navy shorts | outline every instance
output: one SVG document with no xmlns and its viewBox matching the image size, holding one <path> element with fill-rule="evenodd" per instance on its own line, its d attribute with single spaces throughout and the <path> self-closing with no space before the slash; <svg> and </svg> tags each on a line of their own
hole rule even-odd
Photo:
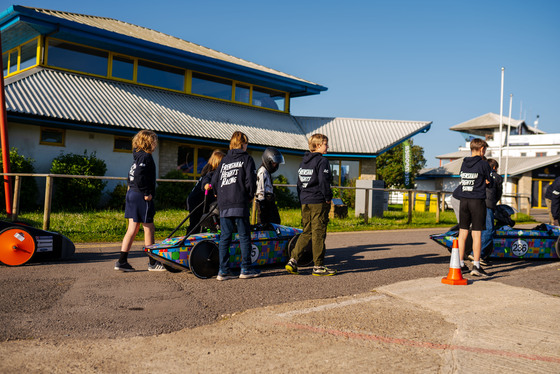
<svg viewBox="0 0 560 374">
<path fill-rule="evenodd" d="M 128 190 L 126 195 L 125 214 L 125 218 L 129 219 L 133 219 L 134 222 L 149 223 L 153 223 L 155 212 L 155 208 L 153 199 L 150 201 L 145 201 L 143 193 L 136 191 L 132 190 Z"/>
<path fill-rule="evenodd" d="M 468 230 L 472 223 L 472 230 L 481 231 L 485 229 L 486 221 L 486 204 L 484 199 L 472 199 L 460 198 L 459 223 L 459 228 Z"/>
</svg>

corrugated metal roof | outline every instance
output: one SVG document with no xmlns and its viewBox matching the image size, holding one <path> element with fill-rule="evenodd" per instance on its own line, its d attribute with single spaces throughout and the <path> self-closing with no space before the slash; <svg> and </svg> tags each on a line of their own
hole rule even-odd
<svg viewBox="0 0 560 374">
<path fill-rule="evenodd" d="M 464 131 L 482 129 L 494 129 L 500 126 L 500 115 L 493 113 L 488 113 L 481 116 L 475 118 L 456 125 L 450 127 L 450 130 L 457 131 Z M 511 119 L 511 127 L 518 127 L 521 123 L 525 122 L 521 120 Z M 509 122 L 509 117 L 503 115 L 502 120 L 502 124 L 506 130 Z"/>
<path fill-rule="evenodd" d="M 507 172 L 509 176 L 515 176 L 543 167 L 560 162 L 560 156 L 548 156 L 544 157 L 510 157 L 507 163 L 508 168 Z M 419 172 L 419 176 L 426 177 L 438 177 L 459 175 L 463 159 L 462 158 L 446 164 L 440 167 L 423 169 Z M 499 171 L 502 175 L 505 173 L 506 159 L 502 157 L 502 165 L 500 165 Z"/>
<path fill-rule="evenodd" d="M 301 126 L 307 137 L 315 133 L 321 133 L 329 137 L 329 152 L 334 153 L 342 152 L 353 153 L 379 154 L 417 133 L 422 131 L 426 131 L 430 128 L 431 122 L 366 119 L 340 118 L 309 117 L 295 116 L 296 120 Z"/>
<path fill-rule="evenodd" d="M 249 137 L 251 143 L 293 149 L 307 149 L 307 140 L 298 125 L 289 114 L 279 113 L 162 90 L 49 69 L 39 68 L 27 76 L 17 79 L 8 79 L 5 87 L 7 111 L 28 114 L 48 118 L 135 129 L 150 129 L 158 132 L 229 141 L 232 133 L 237 130 L 245 132 Z"/>
<path fill-rule="evenodd" d="M 435 157 L 438 159 L 453 159 L 466 157 L 471 155 L 471 151 L 470 150 L 467 150 L 463 151 L 458 151 L 441 155 Z"/>
<path fill-rule="evenodd" d="M 60 11 L 21 6 L 34 12 L 70 21 L 107 31 L 136 38 L 142 40 L 188 52 L 228 62 L 261 71 L 273 74 L 318 86 L 317 84 L 277 70 L 270 68 L 224 53 L 169 35 L 150 29 L 107 17 L 100 17 Z"/>
</svg>

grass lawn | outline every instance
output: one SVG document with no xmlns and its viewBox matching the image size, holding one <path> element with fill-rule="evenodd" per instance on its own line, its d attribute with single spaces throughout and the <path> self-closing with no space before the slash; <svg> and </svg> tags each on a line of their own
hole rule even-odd
<svg viewBox="0 0 560 374">
<path fill-rule="evenodd" d="M 61 233 L 66 236 L 75 243 L 90 242 L 118 242 L 122 240 L 127 227 L 127 220 L 125 220 L 123 211 L 105 210 L 79 213 L 75 212 L 54 212 L 51 216 L 49 230 Z M 388 211 L 385 211 L 383 217 L 375 217 L 370 219 L 367 225 L 362 218 L 354 217 L 354 210 L 349 209 L 347 218 L 342 219 L 336 218 L 330 220 L 328 228 L 329 232 L 405 229 L 410 228 L 449 228 L 456 223 L 454 212 L 450 210 L 440 213 L 440 222 L 436 224 L 435 213 L 423 212 L 413 212 L 411 224 L 407 224 L 408 215 L 400 209 L 400 206 L 390 206 Z M 155 217 L 156 237 L 156 242 L 168 236 L 175 228 L 188 214 L 185 210 L 162 210 L 157 212 Z M 301 214 L 299 209 L 283 209 L 279 211 L 283 225 L 301 228 Z M 19 215 L 19 220 L 38 228 L 42 228 L 43 212 L 24 212 Z M 519 223 L 526 222 L 533 222 L 532 217 L 519 213 L 515 220 Z M 183 225 L 177 235 L 184 234 L 187 225 Z M 139 231 L 138 240 L 143 238 L 142 230 Z"/>
</svg>

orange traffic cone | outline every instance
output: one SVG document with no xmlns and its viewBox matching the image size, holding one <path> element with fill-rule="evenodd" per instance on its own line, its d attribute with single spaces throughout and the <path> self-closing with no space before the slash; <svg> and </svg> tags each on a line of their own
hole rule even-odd
<svg viewBox="0 0 560 374">
<path fill-rule="evenodd" d="M 450 268 L 447 277 L 442 278 L 442 283 L 452 285 L 467 285 L 467 279 L 463 279 L 461 271 L 461 268 L 459 256 L 458 240 L 454 238 L 452 248 L 450 264 Z"/>
</svg>

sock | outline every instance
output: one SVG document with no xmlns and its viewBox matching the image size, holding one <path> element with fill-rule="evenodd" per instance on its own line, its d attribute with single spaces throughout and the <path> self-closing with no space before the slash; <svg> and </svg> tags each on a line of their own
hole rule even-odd
<svg viewBox="0 0 560 374">
<path fill-rule="evenodd" d="M 474 266 L 477 266 L 475 267 L 480 268 L 480 261 L 473 261 Z"/>
<path fill-rule="evenodd" d="M 460 266 L 463 267 L 465 265 L 463 260 L 460 260 Z"/>
<path fill-rule="evenodd" d="M 128 252 L 120 251 L 119 263 L 123 264 L 127 262 L 128 254 Z"/>
</svg>

